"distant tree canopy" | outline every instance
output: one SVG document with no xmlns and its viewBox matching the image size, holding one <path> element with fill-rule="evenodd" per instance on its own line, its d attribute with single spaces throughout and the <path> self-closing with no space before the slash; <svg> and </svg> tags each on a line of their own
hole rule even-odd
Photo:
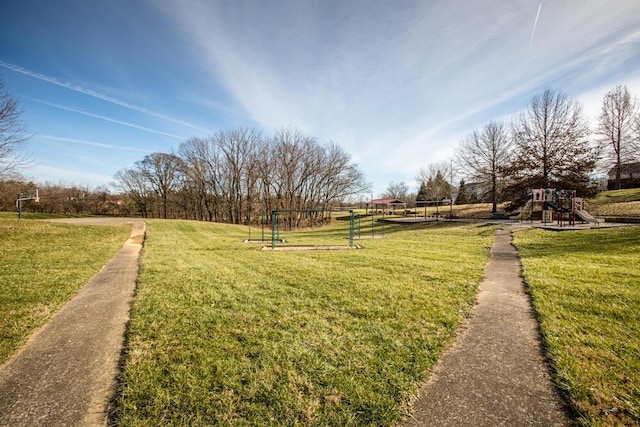
<svg viewBox="0 0 640 427">
<path fill-rule="evenodd" d="M 15 178 L 20 168 L 26 165 L 30 162 L 29 156 L 20 149 L 27 143 L 29 136 L 23 123 L 21 120 L 22 110 L 17 99 L 5 90 L 4 81 L 0 75 L 0 179 L 6 179 Z"/>
<path fill-rule="evenodd" d="M 492 211 L 497 212 L 497 204 L 501 201 L 505 180 L 502 167 L 511 161 L 512 145 L 508 130 L 501 122 L 490 121 L 481 130 L 472 132 L 459 144 L 455 163 L 464 171 L 465 175 L 478 189 L 480 199 L 485 200 L 492 203 Z"/>
<path fill-rule="evenodd" d="M 420 184 L 419 190 L 416 196 L 416 200 L 419 201 L 427 201 L 428 199 L 428 194 L 427 183 L 423 181 Z"/>
<path fill-rule="evenodd" d="M 449 163 L 445 162 L 441 163 L 435 163 L 430 165 L 426 168 L 421 169 L 418 173 L 415 179 L 420 183 L 420 188 L 418 193 L 417 200 L 431 201 L 440 200 L 451 198 L 452 194 L 452 187 L 446 177 L 451 175 L 451 167 Z"/>
<path fill-rule="evenodd" d="M 467 191 L 468 191 L 464 179 L 461 179 L 459 183 L 458 194 L 456 198 L 456 204 L 459 205 L 470 203 L 470 199 L 468 194 Z"/>
<path fill-rule="evenodd" d="M 263 212 L 269 217 L 272 210 L 290 211 L 280 216 L 284 227 L 295 227 L 312 222 L 325 220 L 328 214 L 324 212 L 351 196 L 368 190 L 362 173 L 347 153 L 334 143 L 322 144 L 296 130 L 282 128 L 271 138 L 264 138 L 255 129 L 238 128 L 219 132 L 209 139 L 193 138 L 182 143 L 175 154 L 154 153 L 135 163 L 134 167 L 121 170 L 116 176 L 116 183 L 123 194 L 132 213 L 148 217 L 181 218 L 241 224 L 260 221 Z"/>
<path fill-rule="evenodd" d="M 640 116 L 637 99 L 632 98 L 625 85 L 617 87 L 605 94 L 602 103 L 601 112 L 598 119 L 596 132 L 600 139 L 604 153 L 604 166 L 615 169 L 615 178 L 614 189 L 621 189 L 621 171 L 624 164 L 640 161 L 640 127 Z"/>
<path fill-rule="evenodd" d="M 405 182 L 401 182 L 397 183 L 392 181 L 387 188 L 387 190 L 382 194 L 382 198 L 389 199 L 397 199 L 406 202 L 409 197 L 409 187 Z"/>
<path fill-rule="evenodd" d="M 0 181 L 0 211 L 11 211 L 16 209 L 16 195 L 29 190 L 39 190 L 39 202 L 28 200 L 22 202 L 22 212 L 78 214 L 107 215 L 119 216 L 128 213 L 121 209 L 121 197 L 105 187 L 92 188 L 88 186 L 55 184 L 51 183 L 36 184 L 21 177 L 17 177 Z"/>
<path fill-rule="evenodd" d="M 590 133 L 587 121 L 584 119 L 580 105 L 559 91 L 547 90 L 543 94 L 534 96 L 527 110 L 514 118 L 511 134 L 514 146 L 513 158 L 502 170 L 509 183 L 505 190 L 514 207 L 521 204 L 525 198 L 527 188 L 546 188 L 573 189 L 585 196 L 589 190 L 589 175 L 594 170 L 598 156 L 598 151 L 588 138 Z"/>
<path fill-rule="evenodd" d="M 627 92 L 626 87 L 619 86 L 605 95 L 596 133 L 600 138 L 600 145 L 594 143 L 590 130 L 579 103 L 569 98 L 560 91 L 549 89 L 533 97 L 525 111 L 513 117 L 510 128 L 492 120 L 468 135 L 457 145 L 455 161 L 467 187 L 472 186 L 473 192 L 464 192 L 468 197 L 476 193 L 480 201 L 492 202 L 494 212 L 499 202 L 510 201 L 513 208 L 524 202 L 528 188 L 545 188 L 572 189 L 585 197 L 595 191 L 590 179 L 603 148 L 609 165 L 619 165 L 640 160 L 640 103 Z M 419 170 L 417 179 L 420 184 L 419 200 L 434 197 L 434 186 L 437 176 L 437 170 L 441 170 L 440 178 L 447 176 L 443 167 L 431 168 Z"/>
</svg>

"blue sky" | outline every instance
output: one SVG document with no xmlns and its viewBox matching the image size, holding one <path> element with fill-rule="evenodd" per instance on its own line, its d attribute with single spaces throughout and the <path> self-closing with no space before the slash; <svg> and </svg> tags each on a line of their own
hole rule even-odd
<svg viewBox="0 0 640 427">
<path fill-rule="evenodd" d="M 341 0 L 108 0 L 0 0 L 0 69 L 7 89 L 22 100 L 25 122 L 33 136 L 28 147 L 36 162 L 23 175 L 41 182 L 97 186 L 112 183 L 114 174 L 153 152 L 169 152 L 190 136 L 204 137 L 239 126 L 255 127 L 268 137 L 282 126 L 296 128 L 322 142 L 334 141 L 352 156 L 373 186 L 374 196 L 383 192 L 391 181 L 407 183 L 413 191 L 417 186 L 413 179 L 421 167 L 453 158 L 455 145 L 467 134 L 493 119 L 506 119 L 526 107 L 531 97 L 547 88 L 559 89 L 582 103 L 586 114 L 594 124 L 604 94 L 621 83 L 640 96 L 640 0 L 557 0 L 546 2 L 523 0 Z"/>
</svg>

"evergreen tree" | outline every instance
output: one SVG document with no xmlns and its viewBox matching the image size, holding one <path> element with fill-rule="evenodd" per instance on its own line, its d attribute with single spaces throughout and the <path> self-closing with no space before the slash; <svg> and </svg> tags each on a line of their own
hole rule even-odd
<svg viewBox="0 0 640 427">
<path fill-rule="evenodd" d="M 427 189 L 430 200 L 442 200 L 451 197 L 451 186 L 446 180 L 444 176 L 440 170 L 438 170 L 433 178 L 430 178 L 427 184 Z"/>
<path fill-rule="evenodd" d="M 422 182 L 420 185 L 418 193 L 416 197 L 417 202 L 418 201 L 424 201 L 428 200 L 427 193 L 428 193 L 427 184 L 428 183 Z"/>
<path fill-rule="evenodd" d="M 456 200 L 456 204 L 460 205 L 469 203 L 469 198 L 467 192 L 466 185 L 463 178 L 462 180 L 461 178 L 459 185 L 458 195 Z"/>
</svg>

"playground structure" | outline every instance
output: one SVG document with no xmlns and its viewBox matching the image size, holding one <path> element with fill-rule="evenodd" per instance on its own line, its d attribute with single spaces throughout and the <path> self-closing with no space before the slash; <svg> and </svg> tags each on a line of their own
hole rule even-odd
<svg viewBox="0 0 640 427">
<path fill-rule="evenodd" d="M 558 190 L 547 188 L 545 189 L 532 189 L 529 199 L 523 208 L 519 218 L 524 219 L 527 213 L 529 220 L 532 220 L 536 205 L 541 204 L 541 222 L 544 224 L 551 224 L 555 221 L 560 228 L 565 225 L 574 226 L 577 218 L 582 221 L 599 225 L 600 221 L 586 211 L 584 199 L 576 196 L 575 190 Z"/>
</svg>

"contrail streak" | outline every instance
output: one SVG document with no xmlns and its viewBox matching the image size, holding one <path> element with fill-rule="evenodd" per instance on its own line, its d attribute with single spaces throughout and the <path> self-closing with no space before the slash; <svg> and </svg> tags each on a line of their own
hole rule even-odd
<svg viewBox="0 0 640 427">
<path fill-rule="evenodd" d="M 539 17 L 542 5 L 542 3 L 540 3 L 539 6 L 534 23 L 532 31 L 530 38 L 529 47 L 531 47 L 532 43 L 535 33 Z"/>
<path fill-rule="evenodd" d="M 108 117 L 69 107 L 63 105 L 25 96 L 21 97 L 27 99 L 56 108 L 80 114 L 117 124 L 152 133 L 183 140 L 188 139 L 184 137 L 148 128 L 142 126 Z"/>
<path fill-rule="evenodd" d="M 155 117 L 196 130 L 203 132 L 209 132 L 208 130 L 189 123 L 182 120 L 165 115 L 143 107 L 128 103 L 88 89 L 69 83 L 61 81 L 55 78 L 43 74 L 28 70 L 22 67 L 12 64 L 0 60 L 0 66 L 5 68 L 31 77 L 40 80 L 89 96 L 135 111 Z"/>
<path fill-rule="evenodd" d="M 144 152 L 148 152 L 148 150 L 130 147 L 125 147 L 108 144 L 97 142 L 85 140 L 81 140 L 75 139 L 44 134 L 38 134 L 36 138 L 46 140 L 65 142 L 68 142 L 76 144 L 92 146 L 102 148 L 117 150 L 127 151 Z"/>
</svg>

